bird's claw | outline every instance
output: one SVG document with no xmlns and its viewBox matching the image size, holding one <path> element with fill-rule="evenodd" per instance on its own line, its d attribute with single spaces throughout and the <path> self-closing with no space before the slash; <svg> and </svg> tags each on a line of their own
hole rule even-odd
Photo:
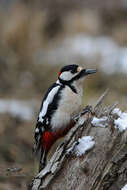
<svg viewBox="0 0 127 190">
<path fill-rule="evenodd" d="M 90 105 L 88 105 L 82 110 L 81 115 L 83 115 L 87 113 L 92 113 L 92 106 Z"/>
<path fill-rule="evenodd" d="M 88 105 L 81 111 L 81 112 L 74 117 L 74 121 L 77 122 L 81 116 L 86 115 L 84 114 L 88 113 L 92 114 L 92 106 Z"/>
</svg>

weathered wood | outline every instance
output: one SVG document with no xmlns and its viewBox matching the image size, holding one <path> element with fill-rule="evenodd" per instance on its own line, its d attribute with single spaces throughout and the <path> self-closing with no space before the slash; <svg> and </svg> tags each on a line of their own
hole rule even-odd
<svg viewBox="0 0 127 190">
<path fill-rule="evenodd" d="M 66 150 L 71 143 L 72 143 L 71 141 L 73 137 L 80 126 L 81 127 L 82 125 L 86 126 L 89 119 L 88 116 L 88 114 L 86 114 L 85 117 L 80 118 L 76 125 L 72 128 L 66 136 L 64 143 L 58 147 L 56 151 L 50 160 L 47 164 L 45 168 L 39 173 L 33 181 L 31 189 L 34 190 L 42 189 L 46 188 L 51 181 L 54 177 L 57 172 L 61 169 L 63 163 L 66 158 Z"/>
<path fill-rule="evenodd" d="M 106 128 L 92 127 L 91 124 L 92 115 L 88 113 L 83 116 L 79 113 L 80 118 L 75 126 L 69 132 L 66 136 L 63 144 L 59 146 L 47 165 L 35 178 L 31 186 L 32 190 L 40 190 L 44 189 L 53 190 L 86 190 L 120 190 L 123 186 L 127 180 L 127 132 L 121 133 L 113 127 L 113 115 L 111 114 L 112 110 L 116 107 L 117 103 L 113 104 L 114 105 L 108 107 L 104 107 L 104 101 L 108 93 L 107 90 L 97 102 L 93 110 L 94 114 L 97 116 L 106 115 L 108 118 L 108 127 Z M 77 157 L 73 155 L 66 156 L 66 150 L 71 146 L 74 141 L 76 137 L 85 136 L 88 135 L 94 137 L 95 143 L 95 147 L 86 154 L 81 157 Z M 103 105 L 101 111 L 98 109 Z M 105 112 L 101 113 L 103 111 Z"/>
</svg>

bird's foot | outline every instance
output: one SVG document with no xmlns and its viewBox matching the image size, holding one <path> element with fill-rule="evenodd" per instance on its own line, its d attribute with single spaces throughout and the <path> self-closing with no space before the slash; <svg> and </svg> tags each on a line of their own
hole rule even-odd
<svg viewBox="0 0 127 190">
<path fill-rule="evenodd" d="M 88 105 L 87 105 L 81 112 L 74 117 L 74 121 L 76 122 L 80 119 L 78 118 L 82 118 L 80 117 L 86 114 L 90 115 L 91 113 L 92 115 L 92 106 Z"/>
<path fill-rule="evenodd" d="M 92 106 L 90 105 L 88 105 L 82 110 L 81 115 L 81 116 L 87 113 L 93 114 L 92 113 Z"/>
</svg>

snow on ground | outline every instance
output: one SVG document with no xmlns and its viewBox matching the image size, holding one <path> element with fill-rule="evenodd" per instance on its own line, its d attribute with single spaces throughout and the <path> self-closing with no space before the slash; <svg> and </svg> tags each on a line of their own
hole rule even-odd
<svg viewBox="0 0 127 190">
<path fill-rule="evenodd" d="M 94 142 L 93 137 L 89 136 L 85 136 L 81 138 L 80 138 L 75 142 L 73 143 L 72 147 L 67 150 L 67 154 L 71 153 L 69 152 L 76 154 L 76 156 L 81 156 L 86 153 L 86 151 L 90 150 L 91 149 L 92 149 L 95 144 L 95 140 Z"/>
<path fill-rule="evenodd" d="M 122 112 L 119 108 L 115 108 L 112 112 L 113 115 L 115 115 L 115 114 L 120 117 L 122 114 Z"/>
<path fill-rule="evenodd" d="M 119 116 L 118 119 L 116 119 L 114 120 L 115 128 L 118 128 L 120 131 L 121 132 L 125 131 L 127 128 L 127 112 L 122 112 L 119 108 L 115 108 L 112 113 L 113 114 L 115 114 Z"/>
<path fill-rule="evenodd" d="M 122 190 L 127 190 L 127 184 L 121 189 Z"/>
<path fill-rule="evenodd" d="M 105 116 L 100 118 L 94 117 L 93 118 L 91 122 L 93 126 L 98 127 L 107 127 L 108 125 L 108 117 Z"/>
<path fill-rule="evenodd" d="M 54 44 L 47 50 L 46 51 L 42 50 L 35 52 L 34 57 L 36 61 L 38 58 L 38 63 L 42 63 L 42 59 L 43 60 L 50 63 L 55 63 L 53 64 L 59 63 L 68 64 L 68 62 L 76 63 L 75 62 L 80 58 L 85 62 L 89 62 L 94 64 L 99 63 L 100 66 L 103 71 L 108 74 L 111 74 L 115 72 L 122 72 L 127 74 L 127 48 L 126 46 L 122 47 L 115 41 L 111 37 L 107 36 L 103 36 L 95 37 L 82 34 L 78 35 L 76 35 L 72 37 L 67 37 L 65 38 L 61 41 L 56 44 Z M 58 61 L 61 60 L 61 62 Z"/>
<path fill-rule="evenodd" d="M 24 120 L 32 120 L 34 117 L 34 109 L 33 109 L 31 104 L 30 102 L 28 103 L 27 101 L 13 100 L 6 100 L 0 99 L 0 113 L 8 113 L 12 115 L 14 117 L 18 117 Z"/>
</svg>

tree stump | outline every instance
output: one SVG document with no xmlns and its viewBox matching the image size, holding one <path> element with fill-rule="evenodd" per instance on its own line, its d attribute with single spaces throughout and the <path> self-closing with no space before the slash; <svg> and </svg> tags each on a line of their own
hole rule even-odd
<svg viewBox="0 0 127 190">
<path fill-rule="evenodd" d="M 66 136 L 64 142 L 57 149 L 45 168 L 34 178 L 32 183 L 28 189 L 35 190 L 43 190 L 41 189 L 50 190 L 120 190 L 127 182 L 127 131 L 122 132 L 114 127 L 114 121 L 118 116 L 112 114 L 112 110 L 116 107 L 117 103 L 116 103 L 111 106 L 105 107 L 104 102 L 108 92 L 107 90 L 99 99 L 95 105 L 92 110 L 92 114 L 87 113 L 84 115 L 79 114 L 79 118 L 76 124 L 69 132 Z M 94 148 L 86 153 L 80 157 L 78 157 L 73 154 L 68 155 L 66 154 L 67 150 L 71 147 L 74 141 L 81 136 L 90 136 L 94 137 L 95 144 Z M 91 121 L 94 116 L 99 117 L 107 116 L 107 127 L 92 127 Z"/>
</svg>

